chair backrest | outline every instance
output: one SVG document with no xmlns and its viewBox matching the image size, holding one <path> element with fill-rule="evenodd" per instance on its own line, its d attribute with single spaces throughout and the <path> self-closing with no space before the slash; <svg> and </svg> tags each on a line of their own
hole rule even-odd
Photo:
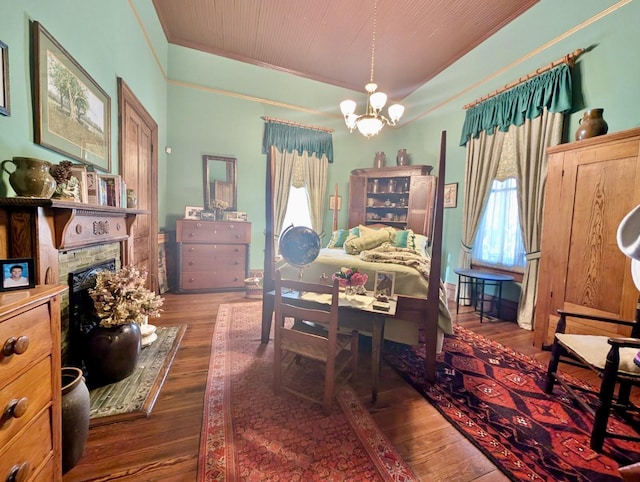
<svg viewBox="0 0 640 482">
<path fill-rule="evenodd" d="M 275 316 L 275 336 L 279 336 L 278 332 L 281 328 L 281 320 L 285 317 L 319 323 L 325 326 L 329 332 L 327 337 L 329 344 L 335 346 L 338 328 L 338 314 L 339 284 L 337 279 L 332 285 L 328 285 L 292 280 L 282 279 L 280 270 L 277 269 L 275 279 L 275 302 L 274 306 Z M 287 297 L 285 292 L 283 297 L 283 291 L 290 290 L 301 294 L 306 293 L 327 294 L 331 295 L 331 303 L 319 308 L 316 303 L 304 307 L 304 301 L 296 300 Z"/>
</svg>

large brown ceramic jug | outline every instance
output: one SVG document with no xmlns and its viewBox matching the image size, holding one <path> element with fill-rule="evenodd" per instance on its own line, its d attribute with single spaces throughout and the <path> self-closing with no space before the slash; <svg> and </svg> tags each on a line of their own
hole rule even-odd
<svg viewBox="0 0 640 482">
<path fill-rule="evenodd" d="M 575 136 L 576 141 L 605 134 L 608 132 L 608 125 L 603 116 L 603 108 L 598 108 L 596 109 L 591 109 L 584 112 L 583 117 L 580 121 L 580 125 Z"/>
<path fill-rule="evenodd" d="M 13 159 L 3 161 L 0 166 L 2 170 L 9 174 L 9 183 L 18 196 L 36 198 L 49 198 L 53 195 L 57 184 L 50 171 L 52 164 L 47 161 L 34 158 L 20 157 L 13 157 Z M 7 169 L 7 163 L 15 165 L 15 170 L 12 172 Z"/>
</svg>

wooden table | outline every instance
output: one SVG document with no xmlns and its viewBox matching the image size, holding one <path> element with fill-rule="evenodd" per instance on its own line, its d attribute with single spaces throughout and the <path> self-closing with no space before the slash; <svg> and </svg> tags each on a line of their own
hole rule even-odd
<svg viewBox="0 0 640 482">
<path fill-rule="evenodd" d="M 481 271 L 473 269 L 455 269 L 454 271 L 458 276 L 458 286 L 456 300 L 456 314 L 458 314 L 460 300 L 472 300 L 472 294 L 468 297 L 460 297 L 461 285 L 470 284 L 473 292 L 473 287 L 479 287 L 480 296 L 475 301 L 475 309 L 480 312 L 480 323 L 482 323 L 484 315 L 484 302 L 490 300 L 486 297 L 485 290 L 487 286 L 494 286 L 498 288 L 498 295 L 496 304 L 497 318 L 500 318 L 500 310 L 502 298 L 502 283 L 515 280 L 513 276 Z M 480 310 L 477 309 L 478 302 L 480 302 Z"/>
<path fill-rule="evenodd" d="M 382 311 L 374 309 L 372 305 L 364 306 L 339 306 L 339 326 L 352 330 L 354 329 L 366 333 L 371 333 L 372 339 L 372 402 L 376 402 L 379 382 L 380 368 L 384 331 L 385 317 L 395 317 L 397 305 L 397 299 L 390 299 L 390 311 Z M 301 293 L 297 291 L 283 291 L 283 298 L 287 298 L 293 304 L 304 307 L 313 308 L 322 308 L 323 303 L 303 299 Z M 270 334 L 272 319 L 263 315 L 261 343 L 268 343 Z M 273 313 L 275 298 L 275 291 L 265 293 L 263 301 L 265 305 L 263 313 Z M 367 296 L 372 296 L 372 292 L 368 292 Z"/>
</svg>

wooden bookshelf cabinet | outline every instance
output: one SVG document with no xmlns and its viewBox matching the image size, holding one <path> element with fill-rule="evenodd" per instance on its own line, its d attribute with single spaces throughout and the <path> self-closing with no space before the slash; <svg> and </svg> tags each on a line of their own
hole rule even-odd
<svg viewBox="0 0 640 482">
<path fill-rule="evenodd" d="M 414 232 L 430 236 L 433 217 L 436 177 L 429 175 L 433 167 L 424 165 L 406 166 L 356 169 L 351 172 L 349 190 L 349 227 L 372 224 L 382 223 L 402 229 L 412 229 Z"/>
</svg>

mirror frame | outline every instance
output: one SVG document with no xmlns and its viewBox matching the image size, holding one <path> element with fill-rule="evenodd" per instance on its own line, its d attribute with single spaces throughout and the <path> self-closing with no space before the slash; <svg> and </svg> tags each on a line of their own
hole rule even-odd
<svg viewBox="0 0 640 482">
<path fill-rule="evenodd" d="M 203 160 L 203 173 L 204 195 L 204 210 L 210 210 L 209 206 L 213 200 L 211 197 L 211 189 L 209 180 L 210 172 L 210 162 L 213 161 L 224 162 L 226 165 L 227 176 L 232 176 L 233 181 L 232 194 L 233 199 L 232 202 L 227 210 L 232 211 L 237 211 L 237 158 L 205 154 L 202 156 Z"/>
</svg>

